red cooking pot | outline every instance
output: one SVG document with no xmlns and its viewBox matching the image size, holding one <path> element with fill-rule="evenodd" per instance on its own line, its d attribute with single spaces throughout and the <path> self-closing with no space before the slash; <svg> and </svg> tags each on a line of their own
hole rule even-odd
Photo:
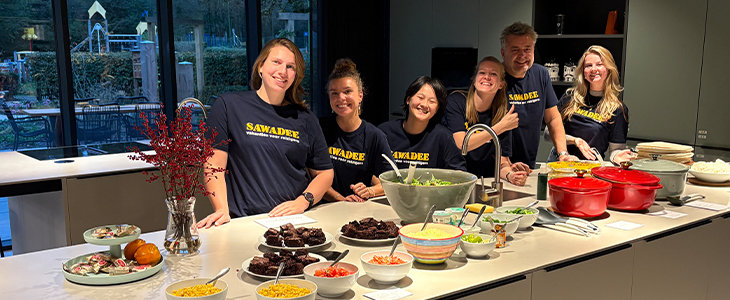
<svg viewBox="0 0 730 300">
<path fill-rule="evenodd" d="M 658 190 L 662 188 L 659 177 L 643 171 L 629 169 L 631 162 L 623 162 L 620 167 L 597 167 L 592 169 L 591 172 L 594 177 L 610 182 L 612 185 L 608 207 L 612 209 L 633 211 L 644 210 L 653 205 Z"/>
<path fill-rule="evenodd" d="M 562 177 L 549 180 L 548 183 L 550 194 L 550 201 L 552 209 L 561 214 L 574 217 L 595 217 L 604 213 L 606 209 L 612 185 L 608 182 L 593 178 L 582 178 L 586 171 L 584 170 L 576 170 L 577 177 Z"/>
</svg>

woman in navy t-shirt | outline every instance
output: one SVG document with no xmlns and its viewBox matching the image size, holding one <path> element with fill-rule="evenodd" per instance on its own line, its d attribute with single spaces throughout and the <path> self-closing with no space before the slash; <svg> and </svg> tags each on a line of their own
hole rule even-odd
<svg viewBox="0 0 730 300">
<path fill-rule="evenodd" d="M 634 156 L 632 152 L 626 149 L 626 140 L 628 129 L 629 116 L 628 109 L 622 101 L 618 70 L 613 57 L 606 48 L 594 45 L 589 47 L 582 56 L 576 68 L 576 81 L 573 87 L 569 88 L 559 102 L 558 106 L 562 116 L 568 145 L 568 152 L 583 159 L 595 160 L 597 156 L 591 151 L 592 147 L 596 148 L 601 156 L 608 150 L 610 160 L 617 163 L 628 160 Z M 548 161 L 555 160 L 554 148 Z"/>
<path fill-rule="evenodd" d="M 383 123 L 379 127 L 386 135 L 393 154 L 394 162 L 401 168 L 408 168 L 410 163 L 414 163 L 420 167 L 466 170 L 465 160 L 458 147 L 454 144 L 451 132 L 440 123 L 446 103 L 446 91 L 443 85 L 437 79 L 433 79 L 427 76 L 421 76 L 411 83 L 406 92 L 404 102 L 405 120 L 395 120 Z"/>
<path fill-rule="evenodd" d="M 323 130 L 329 151 L 329 155 L 334 167 L 335 175 L 332 186 L 325 194 L 325 199 L 332 201 L 340 201 L 363 202 L 372 197 L 384 195 L 382 186 L 377 176 L 389 168 L 387 161 L 383 158 L 382 153 L 390 156 L 391 152 L 384 133 L 371 124 L 360 118 L 361 109 L 364 93 L 362 80 L 354 62 L 349 59 L 338 59 L 329 78 L 327 87 L 331 108 L 336 115 L 320 119 L 320 124 Z"/>
<path fill-rule="evenodd" d="M 227 223 L 231 216 L 236 217 L 265 213 L 272 217 L 301 213 L 320 200 L 333 181 L 333 172 L 324 138 L 317 119 L 307 108 L 303 98 L 302 83 L 305 66 L 303 57 L 297 46 L 287 39 L 280 38 L 269 41 L 264 47 L 252 67 L 251 84 L 253 91 L 225 94 L 220 96 L 214 105 L 208 119 L 208 124 L 218 132 L 217 141 L 228 140 L 228 144 L 217 146 L 208 163 L 214 167 L 225 167 L 228 171 L 225 176 L 206 176 L 206 188 L 215 194 L 210 196 L 214 212 L 198 222 L 198 228 Z"/>
<path fill-rule="evenodd" d="M 472 83 L 469 87 L 468 92 L 462 91 L 455 92 L 449 95 L 443 122 L 451 131 L 457 147 L 461 149 L 466 133 L 470 126 L 480 123 L 490 126 L 498 134 L 501 148 L 500 172 L 499 176 L 505 180 L 516 185 L 524 185 L 528 175 L 531 171 L 528 165 L 520 162 L 512 164 L 509 158 L 512 148 L 512 129 L 517 128 L 519 121 L 518 115 L 514 110 L 514 106 L 508 108 L 505 90 L 506 85 L 504 65 L 496 58 L 489 55 L 479 62 L 472 77 Z M 466 162 L 468 171 L 478 176 L 489 177 L 494 177 L 494 148 L 491 135 L 485 131 L 474 132 L 470 137 Z"/>
</svg>

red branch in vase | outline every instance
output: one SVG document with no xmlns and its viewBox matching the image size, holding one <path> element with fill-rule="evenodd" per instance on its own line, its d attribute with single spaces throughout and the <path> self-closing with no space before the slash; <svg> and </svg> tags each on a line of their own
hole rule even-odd
<svg viewBox="0 0 730 300">
<path fill-rule="evenodd" d="M 140 160 L 153 165 L 159 169 L 159 176 L 154 173 L 143 172 L 151 177 L 145 181 L 150 182 L 162 179 L 167 199 L 187 199 L 199 193 L 205 196 L 213 194 L 207 191 L 204 183 L 214 178 L 216 173 L 225 172 L 225 168 L 215 168 L 206 162 L 213 154 L 213 144 L 217 135 L 217 131 L 209 129 L 204 122 L 200 122 L 196 131 L 192 124 L 192 111 L 190 107 L 185 106 L 178 111 L 177 118 L 172 122 L 168 122 L 165 114 L 160 112 L 145 113 L 141 111 L 139 116 L 142 121 L 142 127 L 136 127 L 150 142 L 150 146 L 156 152 L 152 154 L 146 154 L 137 147 L 129 148 L 136 154 L 128 156 L 132 160 Z M 202 173 L 205 182 L 199 180 Z"/>
</svg>

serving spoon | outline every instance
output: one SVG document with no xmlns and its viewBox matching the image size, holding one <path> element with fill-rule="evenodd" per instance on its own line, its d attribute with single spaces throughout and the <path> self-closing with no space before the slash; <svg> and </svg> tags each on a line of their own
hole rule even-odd
<svg viewBox="0 0 730 300">
<path fill-rule="evenodd" d="M 460 220 L 457 225 L 457 227 L 461 227 L 460 226 L 463 222 L 469 211 L 468 209 L 465 209 L 464 213 L 462 215 Z"/>
<path fill-rule="evenodd" d="M 386 155 L 385 154 L 381 154 L 384 159 L 389 163 L 395 172 L 396 176 L 400 183 L 405 183 L 401 174 L 398 168 L 394 162 Z"/>
<path fill-rule="evenodd" d="M 222 269 L 218 274 L 211 279 L 205 283 L 206 285 L 212 283 L 213 283 L 218 279 L 226 274 L 230 271 L 230 267 L 225 267 L 227 268 Z"/>
<path fill-rule="evenodd" d="M 275 279 L 275 280 L 274 284 L 278 284 L 279 279 L 282 272 L 284 268 L 285 262 L 286 261 L 282 261 L 279 265 Z"/>
<path fill-rule="evenodd" d="M 345 257 L 349 252 L 349 249 L 347 249 L 341 253 L 332 263 L 330 266 L 331 267 L 332 267 Z"/>
<path fill-rule="evenodd" d="M 428 213 L 427 214 L 426 218 L 422 227 L 419 231 L 423 231 L 431 218 L 435 208 L 435 204 L 431 206 Z"/>
<path fill-rule="evenodd" d="M 676 206 L 682 206 L 686 204 L 687 203 L 697 200 L 704 199 L 705 197 L 704 195 L 696 194 L 691 194 L 681 197 L 667 197 L 667 200 L 672 204 Z"/>
</svg>

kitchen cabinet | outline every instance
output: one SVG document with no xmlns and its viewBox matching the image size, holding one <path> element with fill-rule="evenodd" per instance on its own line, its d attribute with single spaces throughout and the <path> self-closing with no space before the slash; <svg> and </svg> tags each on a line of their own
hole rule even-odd
<svg viewBox="0 0 730 300">
<path fill-rule="evenodd" d="M 697 117 L 697 102 L 700 85 L 700 76 L 703 66 L 703 42 L 705 34 L 707 7 L 707 0 L 702 0 L 693 2 L 673 0 L 630 0 L 629 5 L 624 93 L 623 98 L 630 111 L 630 123 L 629 138 L 659 140 L 694 145 Z"/>
<path fill-rule="evenodd" d="M 531 282 L 532 274 L 527 274 L 512 281 L 508 279 L 509 283 L 501 284 L 497 283 L 497 286 L 487 289 L 483 291 L 467 295 L 468 296 L 459 296 L 459 299 L 466 300 L 500 299 L 501 300 L 517 300 L 530 299 L 531 295 Z"/>
<path fill-rule="evenodd" d="M 532 300 L 557 300 L 584 299 L 588 298 L 593 299 L 629 299 L 631 295 L 632 271 L 633 265 L 634 249 L 630 247 L 619 247 L 599 254 L 577 259 L 576 263 L 567 262 L 567 265 L 548 268 L 534 273 L 532 277 Z"/>
<path fill-rule="evenodd" d="M 627 1 L 623 0 L 603 1 L 590 1 L 568 0 L 560 1 L 534 0 L 533 26 L 539 35 L 535 49 L 535 62 L 544 65 L 551 62 L 558 63 L 560 80 L 552 82 L 557 96 L 561 97 L 568 88 L 574 84 L 570 82 L 564 82 L 563 68 L 569 62 L 577 64 L 584 51 L 591 45 L 599 45 L 608 49 L 614 57 L 621 76 L 623 76 L 626 39 L 626 11 Z M 609 11 L 618 11 L 615 26 L 616 33 L 606 35 L 606 27 Z M 563 15 L 563 34 L 557 32 L 557 15 Z"/>
<path fill-rule="evenodd" d="M 690 226 L 656 236 L 633 244 L 635 251 L 632 292 L 631 299 L 637 300 L 648 299 L 705 299 L 708 292 L 708 282 L 710 278 L 708 270 L 713 260 L 711 256 L 716 249 L 717 232 L 714 226 L 709 225 L 713 222 L 706 221 L 700 225 Z"/>
<path fill-rule="evenodd" d="M 730 79 L 727 75 L 727 68 L 730 64 L 730 22 L 730 18 L 727 17 L 730 12 L 730 2 L 721 0 L 707 0 L 707 12 L 706 29 L 704 39 L 704 50 L 702 63 L 701 84 L 697 117 L 696 145 L 703 146 L 730 148 L 730 132 L 727 120 L 727 116 L 730 109 L 730 105 L 727 100 L 728 96 L 727 88 L 730 84 Z"/>
<path fill-rule="evenodd" d="M 709 254 L 708 281 L 707 300 L 716 300 L 727 299 L 730 294 L 730 284 L 727 283 L 730 278 L 730 260 L 722 259 L 727 257 L 727 252 L 730 248 L 730 239 L 725 238 L 730 230 L 730 214 L 723 217 L 719 218 L 713 220 L 712 224 L 708 225 L 712 235 L 710 242 L 712 245 Z"/>
</svg>

